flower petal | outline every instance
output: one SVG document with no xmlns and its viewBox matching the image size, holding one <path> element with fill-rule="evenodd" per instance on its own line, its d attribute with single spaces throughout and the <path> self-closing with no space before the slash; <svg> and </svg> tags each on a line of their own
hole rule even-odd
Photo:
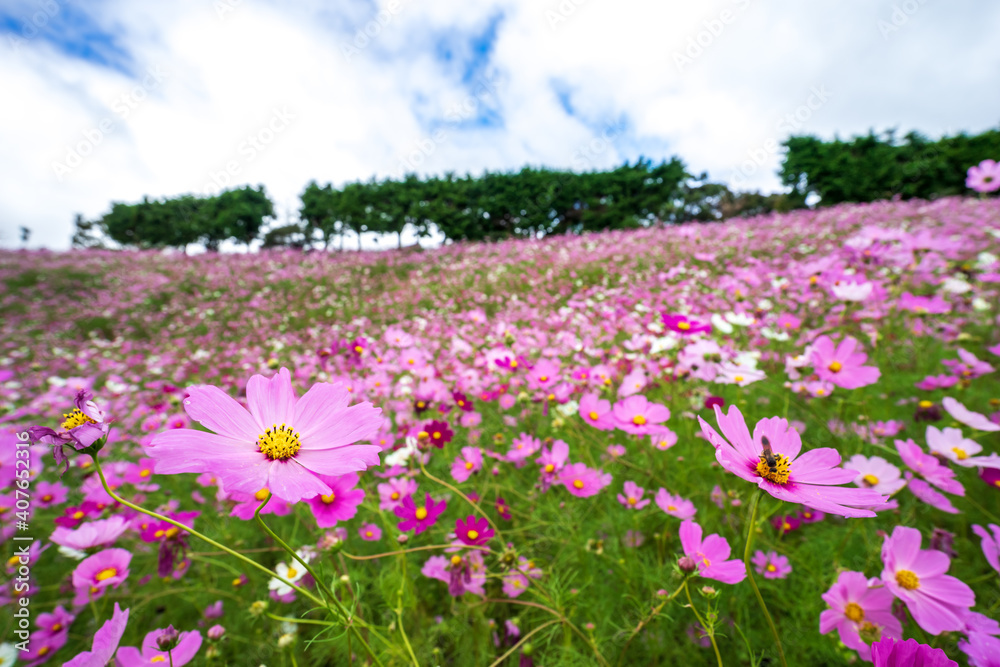
<svg viewBox="0 0 1000 667">
<path fill-rule="evenodd" d="M 184 399 L 183 404 L 186 412 L 193 420 L 221 435 L 254 443 L 263 430 L 247 409 L 230 396 L 217 387 L 208 385 L 201 385 L 188 388 L 188 397 Z"/>
<path fill-rule="evenodd" d="M 293 425 L 292 418 L 294 414 L 295 396 L 291 384 L 290 374 L 287 368 L 282 367 L 279 372 L 269 379 L 261 375 L 254 375 L 248 382 L 246 390 L 249 410 L 258 423 L 261 429 L 257 434 L 275 425 L 285 424 Z"/>
</svg>

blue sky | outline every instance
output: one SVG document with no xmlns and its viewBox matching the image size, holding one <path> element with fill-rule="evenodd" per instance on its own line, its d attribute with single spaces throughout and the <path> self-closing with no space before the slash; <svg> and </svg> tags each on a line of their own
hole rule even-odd
<svg viewBox="0 0 1000 667">
<path fill-rule="evenodd" d="M 550 0 L 414 0 L 281 3 L 276 0 L 181 0 L 169 3 L 128 3 L 123 0 L 7 0 L 0 9 L 0 84 L 11 100 L 1 108 L 0 245 L 17 246 L 20 225 L 33 229 L 33 245 L 66 248 L 76 212 L 95 219 L 114 202 L 209 191 L 231 185 L 265 184 L 283 220 L 310 179 L 338 184 L 413 171 L 423 174 L 509 169 L 530 165 L 581 170 L 612 167 L 645 156 L 657 161 L 679 155 L 693 171 L 748 188 L 775 191 L 780 155 L 768 148 L 793 133 L 844 136 L 892 127 L 935 135 L 999 127 L 1000 5 L 986 1 L 772 0 L 659 1 Z"/>
</svg>

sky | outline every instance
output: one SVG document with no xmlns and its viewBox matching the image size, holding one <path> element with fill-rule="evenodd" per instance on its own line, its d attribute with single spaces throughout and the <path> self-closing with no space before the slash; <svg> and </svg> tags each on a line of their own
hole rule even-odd
<svg viewBox="0 0 1000 667">
<path fill-rule="evenodd" d="M 119 0 L 0 0 L 0 148 L 0 247 L 21 247 L 20 227 L 31 229 L 29 247 L 68 248 L 76 214 L 96 220 L 116 202 L 217 192 L 220 188 L 263 184 L 273 199 L 280 224 L 297 217 L 298 197 L 310 180 L 338 185 L 413 172 L 423 175 L 520 169 L 526 165 L 582 171 L 616 167 L 644 156 L 656 162 L 678 155 L 693 172 L 740 189 L 779 190 L 780 142 L 793 133 L 845 138 L 873 130 L 919 131 L 931 137 L 1000 127 L 1000 3 L 983 0 L 699 0 L 481 0 L 336 0 L 182 0 L 138 3 Z"/>
</svg>

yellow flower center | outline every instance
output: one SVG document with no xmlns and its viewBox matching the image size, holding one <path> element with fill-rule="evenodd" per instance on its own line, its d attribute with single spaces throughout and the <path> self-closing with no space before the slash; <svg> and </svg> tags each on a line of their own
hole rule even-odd
<svg viewBox="0 0 1000 667">
<path fill-rule="evenodd" d="M 440 431 L 435 431 L 432 435 L 432 439 L 441 439 L 442 435 Z"/>
<path fill-rule="evenodd" d="M 744 381 L 744 377 L 741 375 L 736 375 L 738 376 L 734 376 L 734 381 L 738 383 Z"/>
<path fill-rule="evenodd" d="M 336 494 L 332 493 L 328 495 L 322 495 L 321 498 L 322 502 L 326 504 L 332 504 L 336 499 Z"/>
<path fill-rule="evenodd" d="M 75 409 L 68 414 L 63 414 L 64 420 L 62 424 L 63 429 L 69 430 L 88 423 L 96 423 L 96 421 L 82 412 L 78 409 Z"/>
<path fill-rule="evenodd" d="M 933 406 L 933 402 L 928 400 L 922 400 L 918 403 L 918 407 L 922 409 L 928 409 L 932 407 Z"/>
<path fill-rule="evenodd" d="M 592 420 L 598 420 L 599 416 L 599 414 L 595 411 L 590 411 L 588 417 Z"/>
<path fill-rule="evenodd" d="M 73 513 L 72 518 L 76 520 L 82 519 L 84 516 L 84 512 L 80 511 L 77 511 Z"/>
<path fill-rule="evenodd" d="M 839 361 L 834 361 L 829 364 L 828 369 L 832 372 L 836 373 L 842 370 L 842 365 Z"/>
<path fill-rule="evenodd" d="M 460 400 L 457 403 L 459 407 L 463 407 L 465 403 L 464 401 Z"/>
<path fill-rule="evenodd" d="M 554 470 L 554 464 L 549 463 L 551 464 L 547 464 L 544 468 L 545 473 L 552 473 Z"/>
<path fill-rule="evenodd" d="M 164 536 L 166 532 L 162 529 L 158 529 L 160 530 L 155 531 L 153 535 L 156 538 L 160 538 Z"/>
<path fill-rule="evenodd" d="M 909 590 L 913 590 L 918 589 L 920 585 L 918 576 L 911 571 L 905 570 L 898 570 L 895 576 L 897 584 L 903 588 Z"/>
<path fill-rule="evenodd" d="M 152 471 L 148 469 L 145 469 L 140 472 L 140 477 L 145 478 L 149 477 L 152 473 Z"/>
<path fill-rule="evenodd" d="M 767 573 L 768 572 L 773 572 L 777 571 L 777 567 L 773 564 L 768 564 L 766 568 Z"/>
<path fill-rule="evenodd" d="M 691 327 L 690 323 L 685 321 L 682 321 L 677 324 L 677 328 L 683 331 L 688 331 Z"/>
<path fill-rule="evenodd" d="M 572 484 L 574 488 L 578 489 L 583 489 L 585 483 L 581 480 L 577 479 L 578 480 L 574 480 Z"/>
<path fill-rule="evenodd" d="M 468 470 L 472 470 L 474 466 L 475 465 L 471 462 L 468 462 L 468 460 L 465 464 L 465 469 Z"/>
<path fill-rule="evenodd" d="M 677 511 L 677 507 L 673 505 L 668 505 L 668 511 Z"/>
<path fill-rule="evenodd" d="M 549 380 L 548 376 L 540 376 L 539 379 L 541 382 L 545 382 Z"/>
<path fill-rule="evenodd" d="M 472 530 L 468 530 L 467 535 L 468 539 L 474 540 L 478 539 L 479 535 L 478 531 L 477 531 L 473 529 Z"/>
<path fill-rule="evenodd" d="M 390 498 L 393 500 L 398 500 L 400 496 L 400 494 L 399 493 L 395 491 L 391 493 Z"/>
<path fill-rule="evenodd" d="M 115 568 L 107 568 L 97 573 L 95 577 L 95 581 L 100 582 L 104 581 L 113 577 L 117 576 L 118 572 Z"/>
<path fill-rule="evenodd" d="M 790 472 L 790 463 L 787 457 L 781 454 L 774 453 L 775 466 L 772 470 L 766 458 L 762 455 L 756 468 L 758 475 L 774 483 L 782 485 L 787 484 Z"/>
<path fill-rule="evenodd" d="M 359 354 L 363 352 L 364 348 L 359 345 L 358 345 L 354 347 L 355 352 L 359 353 Z"/>
<path fill-rule="evenodd" d="M 369 530 L 365 532 L 365 536 L 367 537 L 371 537 L 373 536 L 373 532 Z"/>
<path fill-rule="evenodd" d="M 461 557 L 457 555 L 453 555 L 451 558 L 451 564 L 454 566 L 458 566 L 461 562 Z"/>
<path fill-rule="evenodd" d="M 165 662 L 166 660 L 167 659 L 162 656 L 158 655 L 152 658 L 150 662 L 152 663 L 156 663 Z"/>
<path fill-rule="evenodd" d="M 263 488 L 254 494 L 255 499 L 259 501 L 263 501 L 269 497 L 269 489 Z"/>
<path fill-rule="evenodd" d="M 285 578 L 291 579 L 297 576 L 298 572 L 293 567 L 289 567 L 287 571 L 287 577 Z"/>
<path fill-rule="evenodd" d="M 415 516 L 417 520 L 423 520 L 427 518 L 428 513 L 425 507 L 421 507 L 416 509 Z"/>
<path fill-rule="evenodd" d="M 862 479 L 864 484 L 870 487 L 876 486 L 879 482 L 879 478 L 874 475 L 870 474 L 865 474 Z"/>
<path fill-rule="evenodd" d="M 633 424 L 640 426 L 646 424 L 646 418 L 642 415 L 635 415 L 632 420 Z"/>
<path fill-rule="evenodd" d="M 11 556 L 8 560 L 8 566 L 12 567 L 16 566 L 19 562 L 19 557 L 17 556 Z"/>
<path fill-rule="evenodd" d="M 630 497 L 627 498 L 627 503 L 630 505 L 634 505 L 638 502 L 636 498 L 630 496 Z"/>
<path fill-rule="evenodd" d="M 51 648 L 48 646 L 44 646 L 40 648 L 38 652 L 38 656 L 44 656 L 48 654 L 50 652 Z"/>
<path fill-rule="evenodd" d="M 518 366 L 518 362 L 515 360 L 510 363 L 510 367 L 512 368 L 516 368 Z"/>
<path fill-rule="evenodd" d="M 298 433 L 284 424 L 276 425 L 258 437 L 257 444 L 260 452 L 272 460 L 286 460 L 294 456 L 301 447 Z"/>
<path fill-rule="evenodd" d="M 238 586 L 242 585 L 242 580 L 239 578 L 237 578 L 232 581 L 232 585 L 234 586 Z"/>
<path fill-rule="evenodd" d="M 56 622 L 58 623 L 53 624 L 53 625 L 50 629 L 51 632 L 57 632 L 61 630 L 64 626 L 60 623 Z"/>
<path fill-rule="evenodd" d="M 958 447 L 953 447 L 952 450 L 955 454 L 958 460 L 963 460 L 968 458 L 968 454 L 962 449 Z"/>
<path fill-rule="evenodd" d="M 844 609 L 844 615 L 850 620 L 856 623 L 861 622 L 864 618 L 864 611 L 859 605 L 853 602 L 849 602 Z"/>
</svg>

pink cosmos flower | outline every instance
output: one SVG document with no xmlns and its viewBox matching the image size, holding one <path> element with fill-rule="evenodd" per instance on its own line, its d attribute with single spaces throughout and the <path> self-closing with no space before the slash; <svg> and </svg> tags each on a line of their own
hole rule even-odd
<svg viewBox="0 0 1000 667">
<path fill-rule="evenodd" d="M 872 490 L 833 486 L 850 482 L 857 478 L 857 471 L 840 469 L 841 455 L 833 448 L 817 448 L 801 454 L 801 440 L 798 432 L 791 428 L 786 420 L 776 417 L 759 420 L 751 437 L 743 416 L 736 406 L 730 406 L 728 416 L 715 406 L 716 420 L 725 437 L 721 436 L 702 419 L 698 418 L 704 436 L 716 449 L 716 458 L 723 468 L 747 481 L 754 483 L 779 500 L 806 505 L 820 511 L 847 517 L 871 517 L 876 515 L 869 507 L 880 507 L 885 504 L 887 498 Z M 764 453 L 763 443 L 766 439 L 774 456 L 773 468 Z"/>
<path fill-rule="evenodd" d="M 995 667 L 1000 666 L 1000 639 L 985 632 L 968 632 L 968 641 L 959 640 L 957 646 L 968 658 L 970 667 Z"/>
<path fill-rule="evenodd" d="M 449 593 L 456 597 L 468 592 L 480 596 L 485 595 L 486 572 L 481 553 L 477 551 L 471 551 L 462 556 L 453 556 L 451 560 L 445 556 L 432 556 L 422 567 L 421 572 L 424 576 L 442 581 L 449 584 Z"/>
<path fill-rule="evenodd" d="M 821 379 L 831 382 L 835 385 L 845 389 L 854 389 L 875 383 L 880 378 L 880 371 L 877 367 L 863 366 L 868 357 L 864 352 L 858 351 L 858 342 L 852 337 L 846 337 L 835 348 L 832 339 L 823 334 L 813 343 L 811 358 L 814 369 Z"/>
<path fill-rule="evenodd" d="M 401 504 L 403 500 L 413 494 L 417 490 L 418 486 L 417 482 L 407 477 L 399 477 L 388 480 L 388 483 L 381 483 L 376 486 L 380 496 L 380 509 L 385 510 L 393 510 Z"/>
<path fill-rule="evenodd" d="M 69 488 L 58 482 L 53 483 L 45 481 L 36 481 L 34 485 L 33 494 L 33 500 L 37 508 L 47 508 L 63 504 L 67 500 Z M 13 472 L 15 466 L 11 465 L 11 471 Z"/>
<path fill-rule="evenodd" d="M 947 555 L 939 551 L 920 549 L 922 538 L 919 530 L 898 525 L 883 543 L 882 556 L 884 567 L 881 578 L 891 592 L 905 603 L 913 618 L 925 631 L 933 635 L 949 631 L 961 631 L 964 627 L 964 615 L 975 603 L 975 596 L 971 588 L 958 579 L 945 574 L 951 563 Z"/>
<path fill-rule="evenodd" d="M 618 494 L 617 499 L 622 505 L 629 509 L 642 509 L 650 503 L 649 499 L 642 500 L 644 489 L 637 486 L 633 481 L 626 481 L 624 484 L 624 494 Z"/>
<path fill-rule="evenodd" d="M 371 523 L 364 523 L 359 528 L 358 533 L 362 540 L 369 541 L 377 541 L 381 539 L 382 535 L 382 530 L 377 524 Z"/>
<path fill-rule="evenodd" d="M 997 191 L 1000 187 L 1000 164 L 991 159 L 985 159 L 978 164 L 970 167 L 967 172 L 966 187 L 981 193 L 985 193 Z"/>
<path fill-rule="evenodd" d="M 51 541 L 61 546 L 81 551 L 99 546 L 112 544 L 128 529 L 129 521 L 122 516 L 114 515 L 106 519 L 94 521 L 81 525 L 76 531 L 63 527 L 57 527 L 50 537 Z"/>
<path fill-rule="evenodd" d="M 602 489 L 610 484 L 612 480 L 612 475 L 601 470 L 592 470 L 582 463 L 573 463 L 563 468 L 559 475 L 559 482 L 573 495 L 577 497 L 589 497 L 595 495 Z"/>
<path fill-rule="evenodd" d="M 633 395 L 616 403 L 613 408 L 613 415 L 616 427 L 628 433 L 639 435 L 645 435 L 659 432 L 662 427 L 658 426 L 670 418 L 670 410 L 665 406 L 649 402 L 643 395 Z"/>
<path fill-rule="evenodd" d="M 958 383 L 959 378 L 948 375 L 939 375 L 937 376 L 927 376 L 921 381 L 915 384 L 915 387 L 924 391 L 930 391 L 949 388 Z"/>
<path fill-rule="evenodd" d="M 327 528 L 335 526 L 338 521 L 347 521 L 356 515 L 358 507 L 364 499 L 366 494 L 363 489 L 356 488 L 359 478 L 355 472 L 337 477 L 321 475 L 320 479 L 328 485 L 331 490 L 330 494 L 316 496 L 306 501 L 310 506 L 319 528 Z"/>
<path fill-rule="evenodd" d="M 541 455 L 535 460 L 542 468 L 543 479 L 550 483 L 566 465 L 569 455 L 569 445 L 565 442 L 561 440 L 557 440 L 552 443 L 551 448 L 543 448 Z"/>
<path fill-rule="evenodd" d="M 911 440 L 903 441 L 895 440 L 896 448 L 905 464 L 931 484 L 946 492 L 961 496 L 965 494 L 964 488 L 955 478 L 955 472 L 949 468 L 941 464 L 937 458 L 932 455 L 924 453 L 920 446 Z"/>
<path fill-rule="evenodd" d="M 1000 469 L 1000 456 L 993 452 L 988 456 L 975 456 L 982 451 L 982 446 L 973 440 L 965 438 L 960 429 L 948 428 L 941 430 L 931 424 L 927 427 L 926 438 L 928 446 L 932 453 L 936 454 L 962 467 L 986 467 Z"/>
<path fill-rule="evenodd" d="M 477 519 L 473 516 L 468 516 L 464 521 L 461 519 L 456 519 L 456 534 L 459 540 L 465 544 L 473 546 L 481 546 L 486 544 L 495 534 L 494 530 L 489 527 L 489 521 L 485 518 L 481 518 Z"/>
<path fill-rule="evenodd" d="M 181 667 L 192 661 L 198 652 L 202 644 L 202 638 L 199 631 L 181 632 L 177 645 L 169 652 L 159 650 L 157 640 L 169 630 L 167 629 L 157 629 L 146 634 L 142 643 L 142 650 L 129 646 L 118 648 L 117 663 L 120 667 L 162 667 L 167 664 L 176 667 Z"/>
<path fill-rule="evenodd" d="M 379 446 L 351 444 L 372 438 L 382 425 L 381 410 L 365 402 L 348 407 L 351 394 L 343 384 L 317 383 L 298 400 L 292 389 L 289 371 L 283 367 L 271 380 L 257 374 L 249 380 L 246 390 L 249 411 L 215 386 L 201 385 L 190 388 L 183 405 L 192 419 L 212 429 L 214 433 L 184 429 L 172 429 L 157 435 L 146 449 L 148 455 L 157 460 L 156 473 L 211 472 L 218 476 L 227 490 L 253 494 L 265 488 L 277 497 L 293 503 L 303 499 L 331 493 L 331 489 L 318 475 L 338 476 L 379 465 Z"/>
<path fill-rule="evenodd" d="M 561 379 L 560 370 L 558 363 L 546 358 L 540 359 L 526 376 L 528 388 L 535 390 L 546 390 L 558 384 Z"/>
<path fill-rule="evenodd" d="M 994 372 L 995 369 L 987 362 L 980 360 L 973 354 L 961 347 L 957 351 L 961 361 L 945 359 L 941 363 L 949 368 L 955 375 L 965 379 L 974 379 L 986 374 Z"/>
<path fill-rule="evenodd" d="M 511 598 L 516 598 L 525 592 L 529 586 L 530 581 L 523 573 L 516 571 L 511 571 L 504 575 L 503 580 L 503 585 L 502 590 L 504 594 Z"/>
<path fill-rule="evenodd" d="M 597 393 L 592 392 L 583 395 L 580 400 L 579 409 L 579 414 L 589 425 L 600 430 L 612 430 L 615 426 L 614 418 L 611 407 L 610 401 L 600 399 Z"/>
<path fill-rule="evenodd" d="M 36 631 L 31 633 L 25 652 L 21 653 L 19 657 L 21 662 L 27 667 L 36 667 L 45 663 L 68 642 L 68 632 L 62 632 L 51 634 L 44 631 Z"/>
<path fill-rule="evenodd" d="M 728 560 L 731 550 L 726 539 L 714 534 L 702 539 L 702 528 L 691 520 L 684 520 L 681 525 L 679 532 L 683 550 L 685 556 L 691 559 L 700 576 L 731 584 L 739 583 L 747 576 L 743 561 L 736 559 Z"/>
<path fill-rule="evenodd" d="M 981 547 L 984 555 L 987 561 L 993 569 L 1000 573 L 1000 526 L 993 524 L 988 524 L 989 532 L 980 525 L 973 525 L 972 529 L 975 534 L 981 538 Z"/>
<path fill-rule="evenodd" d="M 88 448 L 109 435 L 110 425 L 106 420 L 104 411 L 93 400 L 93 393 L 85 388 L 78 391 L 74 401 L 75 409 L 63 416 L 64 420 L 61 425 L 61 430 L 57 431 L 47 427 L 37 426 L 30 427 L 28 431 L 31 441 L 51 445 L 57 466 L 64 465 L 63 471 L 67 470 L 69 463 L 64 452 L 63 446 L 71 446 L 78 451 Z"/>
<path fill-rule="evenodd" d="M 647 384 L 647 378 L 645 372 L 640 368 L 638 368 L 622 378 L 622 382 L 618 390 L 618 397 L 625 398 L 635 394 L 644 389 Z"/>
<path fill-rule="evenodd" d="M 908 310 L 920 314 L 942 314 L 950 312 L 951 308 L 950 304 L 938 295 L 930 297 L 926 296 L 915 296 L 908 291 L 904 292 L 897 303 L 897 307 L 902 310 Z"/>
<path fill-rule="evenodd" d="M 451 475 L 457 482 L 462 483 L 468 480 L 471 475 L 482 470 L 483 460 L 482 450 L 477 447 L 462 447 L 460 456 L 456 457 L 451 467 Z"/>
<path fill-rule="evenodd" d="M 871 661 L 870 645 L 861 636 L 862 631 L 867 638 L 878 637 L 902 638 L 902 627 L 899 619 L 892 613 L 893 595 L 878 579 L 869 580 L 860 572 L 845 571 L 840 574 L 836 583 L 821 597 L 831 608 L 820 613 L 819 628 L 821 634 L 826 634 L 837 628 L 841 642 L 858 653 L 862 660 Z"/>
<path fill-rule="evenodd" d="M 968 409 L 954 398 L 949 396 L 942 399 L 942 405 L 945 409 L 955 420 L 976 430 L 991 432 L 1000 431 L 1000 424 L 996 424 L 980 413 L 974 412 Z"/>
<path fill-rule="evenodd" d="M 666 451 L 677 443 L 678 437 L 676 433 L 666 427 L 662 427 L 662 431 L 651 434 L 651 440 L 653 447 L 661 451 Z"/>
<path fill-rule="evenodd" d="M 958 514 L 960 512 L 945 495 L 937 491 L 929 484 L 920 478 L 914 477 L 912 473 L 907 472 L 904 480 L 910 492 L 920 500 L 937 509 L 952 514 Z"/>
<path fill-rule="evenodd" d="M 906 482 L 902 478 L 901 470 L 883 458 L 878 456 L 867 457 L 858 454 L 853 456 L 844 464 L 844 468 L 856 470 L 859 475 L 852 481 L 859 487 L 872 489 L 878 493 L 889 496 L 893 495 L 905 486 Z"/>
<path fill-rule="evenodd" d="M 671 495 L 665 488 L 660 488 L 655 495 L 655 502 L 660 509 L 669 515 L 682 520 L 689 519 L 695 515 L 697 511 L 693 502 L 678 495 Z"/>
<path fill-rule="evenodd" d="M 511 446 L 506 454 L 506 460 L 512 462 L 522 462 L 527 458 L 535 454 L 541 448 L 542 444 L 540 440 L 526 433 L 522 433 L 517 437 L 512 440 Z"/>
<path fill-rule="evenodd" d="M 782 579 L 788 576 L 792 572 L 792 568 L 787 557 L 772 551 L 766 553 L 760 550 L 757 550 L 751 560 L 754 565 L 756 572 L 763 575 L 767 579 Z"/>
<path fill-rule="evenodd" d="M 698 333 L 711 333 L 711 325 L 680 314 L 668 314 L 664 313 L 662 316 L 663 323 L 667 329 L 686 336 Z"/>
<path fill-rule="evenodd" d="M 944 651 L 919 643 L 913 639 L 902 641 L 895 640 L 891 637 L 886 637 L 871 645 L 871 654 L 874 667 L 959 667 L 957 663 L 948 658 Z"/>
<path fill-rule="evenodd" d="M 129 575 L 129 566 L 132 556 L 130 552 L 120 548 L 111 548 L 94 554 L 81 561 L 74 571 L 72 577 L 73 584 L 77 591 L 87 594 L 97 594 L 109 587 L 118 587 Z"/>
<path fill-rule="evenodd" d="M 129 614 L 129 610 L 122 611 L 116 601 L 112 618 L 105 622 L 95 634 L 93 639 L 91 651 L 84 651 L 65 663 L 62 667 L 105 667 L 112 659 L 118 647 L 127 625 Z"/>
<path fill-rule="evenodd" d="M 402 519 L 398 526 L 399 530 L 403 532 L 415 529 L 415 534 L 419 534 L 435 524 L 440 514 L 444 512 L 447 506 L 446 500 L 435 504 L 430 495 L 426 494 L 425 504 L 417 508 L 412 496 L 407 496 L 400 505 L 393 509 L 394 514 Z"/>
</svg>

